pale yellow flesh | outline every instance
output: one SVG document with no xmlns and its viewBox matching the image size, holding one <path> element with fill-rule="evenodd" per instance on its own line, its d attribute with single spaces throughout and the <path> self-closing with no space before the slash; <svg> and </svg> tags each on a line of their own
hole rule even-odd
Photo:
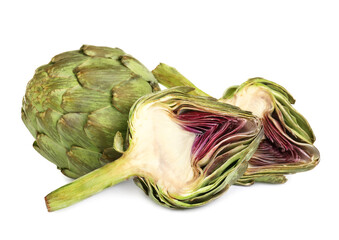
<svg viewBox="0 0 339 240">
<path fill-rule="evenodd" d="M 264 90 L 262 88 L 254 86 L 248 86 L 250 87 L 246 87 L 232 97 L 231 99 L 221 100 L 222 101 L 229 104 L 239 107 L 244 110 L 250 111 L 255 115 L 261 118 L 262 118 L 265 113 L 269 112 L 273 109 L 272 100 L 271 96 Z"/>
<path fill-rule="evenodd" d="M 131 164 L 139 169 L 140 172 L 152 177 L 155 182 L 162 190 L 172 194 L 179 194 L 184 192 L 187 185 L 194 179 L 194 172 L 191 165 L 191 151 L 195 137 L 195 134 L 185 130 L 173 120 L 169 112 L 165 107 L 159 104 L 154 104 L 143 108 L 136 116 L 137 120 L 133 126 L 133 142 L 135 145 L 130 146 L 129 158 L 132 160 Z"/>
</svg>

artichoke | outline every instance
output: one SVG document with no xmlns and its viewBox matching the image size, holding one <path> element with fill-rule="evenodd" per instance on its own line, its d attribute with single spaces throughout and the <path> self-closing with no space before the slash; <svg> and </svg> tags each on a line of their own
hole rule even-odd
<svg viewBox="0 0 339 240">
<path fill-rule="evenodd" d="M 287 180 L 284 174 L 295 173 L 312 169 L 318 164 L 320 157 L 319 152 L 313 144 L 315 141 L 315 136 L 307 120 L 291 106 L 295 103 L 294 98 L 289 94 L 287 90 L 275 83 L 261 78 L 253 78 L 239 86 L 235 86 L 228 89 L 220 101 L 240 107 L 242 109 L 250 111 L 262 120 L 264 127 L 265 136 L 262 140 L 257 150 L 249 162 L 249 167 L 243 177 L 237 183 L 246 185 L 256 182 L 283 183 Z"/>
<path fill-rule="evenodd" d="M 84 45 L 79 51 L 73 51 L 62 53 L 54 57 L 49 64 L 41 66 L 37 69 L 33 78 L 28 84 L 22 107 L 22 119 L 25 124 L 35 139 L 33 146 L 41 155 L 53 163 L 68 177 L 76 178 L 120 157 L 122 155 L 113 149 L 113 141 L 116 131 L 126 133 L 129 109 L 137 99 L 146 94 L 159 90 L 157 82 L 152 74 L 138 61 L 117 48 L 100 47 Z"/>
<path fill-rule="evenodd" d="M 284 175 L 309 170 L 313 168 L 318 164 L 320 156 L 317 148 L 313 145 L 315 137 L 309 124 L 305 118 L 292 107 L 295 101 L 288 91 L 276 83 L 260 78 L 254 78 L 247 81 L 241 85 L 232 87 L 227 90 L 219 101 L 237 106 L 244 110 L 250 111 L 262 120 L 264 128 L 264 136 L 257 150 L 249 162 L 248 168 L 246 172 L 237 182 L 237 184 L 244 185 L 249 185 L 255 182 L 280 183 L 284 183 L 287 179 Z M 160 64 L 153 72 L 154 75 L 160 83 L 168 87 L 179 86 L 196 87 L 175 69 L 164 64 Z M 194 95 L 208 96 L 209 95 L 196 88 Z"/>
<path fill-rule="evenodd" d="M 200 97 L 186 94 L 193 89 L 189 87 L 178 87 L 147 95 L 141 98 L 131 108 L 128 127 L 129 145 L 125 152 L 123 146 L 123 139 L 119 133 L 115 135 L 114 146 L 116 150 L 123 153 L 122 157 L 56 190 L 45 197 L 47 207 L 50 212 L 66 207 L 131 177 L 136 177 L 135 180 L 148 196 L 161 205 L 172 208 L 190 208 L 202 205 L 217 197 L 228 189 L 247 169 L 248 161 L 255 151 L 263 135 L 263 128 L 259 119 L 250 113 L 228 104 L 222 103 L 210 97 Z"/>
</svg>

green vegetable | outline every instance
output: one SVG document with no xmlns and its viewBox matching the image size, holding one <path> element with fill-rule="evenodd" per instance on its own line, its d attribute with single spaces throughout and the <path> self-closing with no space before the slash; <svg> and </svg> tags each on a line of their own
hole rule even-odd
<svg viewBox="0 0 339 240">
<path fill-rule="evenodd" d="M 243 111 L 238 108 L 209 97 L 200 97 L 187 94 L 193 88 L 185 87 L 178 87 L 145 96 L 139 99 L 131 109 L 129 119 L 129 146 L 120 159 L 106 165 L 47 195 L 45 199 L 49 212 L 66 207 L 131 177 L 135 177 L 137 184 L 154 200 L 161 205 L 173 208 L 190 208 L 202 205 L 217 197 L 228 189 L 247 169 L 248 161 L 255 151 L 263 135 L 263 130 L 260 120 L 249 112 Z M 121 135 L 117 134 L 115 138 L 114 146 L 118 151 L 123 151 Z"/>
<path fill-rule="evenodd" d="M 246 172 L 237 182 L 237 184 L 248 185 L 255 182 L 284 183 L 286 180 L 285 174 L 293 173 L 310 170 L 318 164 L 320 156 L 318 151 L 314 145 L 315 137 L 309 124 L 305 118 L 292 107 L 295 101 L 291 95 L 284 88 L 277 84 L 261 78 L 255 78 L 249 80 L 241 85 L 230 87 L 219 101 L 237 106 L 244 110 L 250 111 L 262 120 L 265 134 L 257 150 L 249 162 L 249 166 Z M 160 83 L 168 87 L 179 86 L 194 86 L 175 69 L 164 64 L 160 64 L 153 72 L 154 75 Z M 194 95 L 208 95 L 200 90 L 197 90 Z M 174 71 L 176 79 L 172 80 Z"/>
<path fill-rule="evenodd" d="M 113 140 L 117 131 L 123 132 L 123 138 L 126 132 L 129 109 L 138 98 L 146 94 L 159 90 L 157 82 L 152 74 L 138 61 L 117 48 L 100 47 L 84 45 L 80 50 L 62 53 L 54 57 L 49 64 L 42 66 L 37 69 L 33 78 L 28 84 L 22 107 L 22 120 L 36 140 L 33 145 L 40 154 L 53 163 L 68 177 L 76 178 L 120 157 L 122 154 L 113 149 Z"/>
</svg>

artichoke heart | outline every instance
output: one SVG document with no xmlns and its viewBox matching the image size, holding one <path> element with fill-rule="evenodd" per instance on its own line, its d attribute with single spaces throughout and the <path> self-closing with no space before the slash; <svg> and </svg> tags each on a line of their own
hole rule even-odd
<svg viewBox="0 0 339 240">
<path fill-rule="evenodd" d="M 53 57 L 51 62 L 38 68 L 32 80 L 28 83 L 22 107 L 22 119 L 25 124 L 35 139 L 33 146 L 41 155 L 56 165 L 67 177 L 76 178 L 119 158 L 122 155 L 113 148 L 113 142 L 116 132 L 121 132 L 125 137 L 129 110 L 135 101 L 142 96 L 160 90 L 156 80 L 152 74 L 138 61 L 117 48 L 102 47 L 83 45 L 80 50 L 65 52 Z"/>
<path fill-rule="evenodd" d="M 161 205 L 173 208 L 190 208 L 202 205 L 217 197 L 228 189 L 247 169 L 248 161 L 256 150 L 263 135 L 263 128 L 260 120 L 251 113 L 209 97 L 197 97 L 187 94 L 193 89 L 189 87 L 178 87 L 162 91 L 142 97 L 134 104 L 130 111 L 128 132 L 129 140 L 128 148 L 119 159 L 102 167 L 47 195 L 45 199 L 49 211 L 57 210 L 68 206 L 92 195 L 108 187 L 116 184 L 128 178 L 133 177 L 138 186 L 155 201 Z M 118 142 L 115 146 L 119 146 Z"/>
</svg>

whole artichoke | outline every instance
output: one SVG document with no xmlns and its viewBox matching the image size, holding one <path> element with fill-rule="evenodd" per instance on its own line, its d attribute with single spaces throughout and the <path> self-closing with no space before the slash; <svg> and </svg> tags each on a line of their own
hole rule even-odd
<svg viewBox="0 0 339 240">
<path fill-rule="evenodd" d="M 52 58 L 51 62 L 38 68 L 32 80 L 28 83 L 22 107 L 22 120 L 36 140 L 33 145 L 40 154 L 53 163 L 68 177 L 76 178 L 120 157 L 122 155 L 113 149 L 113 140 L 117 131 L 126 133 L 129 109 L 136 100 L 142 96 L 159 90 L 157 82 L 152 74 L 138 61 L 117 48 L 100 47 L 84 45 L 80 50 L 62 53 Z"/>
<path fill-rule="evenodd" d="M 106 188 L 132 177 L 137 177 L 136 182 L 153 200 L 164 206 L 174 208 L 190 208 L 200 206 L 219 196 L 229 188 L 247 169 L 248 161 L 256 150 L 263 135 L 263 129 L 260 120 L 249 112 L 241 110 L 231 105 L 219 102 L 215 99 L 208 97 L 200 97 L 187 94 L 192 88 L 180 87 L 166 90 L 145 96 L 139 99 L 131 109 L 129 121 L 129 146 L 120 159 L 101 167 L 65 186 L 58 189 L 46 196 L 46 204 L 50 212 L 66 207 L 90 196 Z M 117 135 L 114 144 L 116 148 L 120 149 L 122 139 Z"/>
<path fill-rule="evenodd" d="M 249 185 L 255 182 L 279 183 L 283 183 L 288 179 L 283 175 L 310 170 L 318 164 L 320 157 L 319 151 L 313 144 L 315 141 L 315 137 L 309 124 L 305 118 L 298 112 L 294 109 L 292 105 L 295 101 L 288 91 L 281 86 L 275 83 L 262 78 L 252 78 L 239 86 L 229 87 L 219 101 L 237 106 L 246 111 L 250 111 L 262 120 L 265 134 L 257 150 L 249 162 L 249 166 L 246 172 L 237 182 L 237 184 L 244 185 Z M 191 94 L 202 96 L 207 96 L 209 95 L 198 89 L 175 69 L 165 64 L 161 64 L 152 72 L 160 83 L 167 87 L 182 86 L 188 86 L 196 88 Z"/>
</svg>

